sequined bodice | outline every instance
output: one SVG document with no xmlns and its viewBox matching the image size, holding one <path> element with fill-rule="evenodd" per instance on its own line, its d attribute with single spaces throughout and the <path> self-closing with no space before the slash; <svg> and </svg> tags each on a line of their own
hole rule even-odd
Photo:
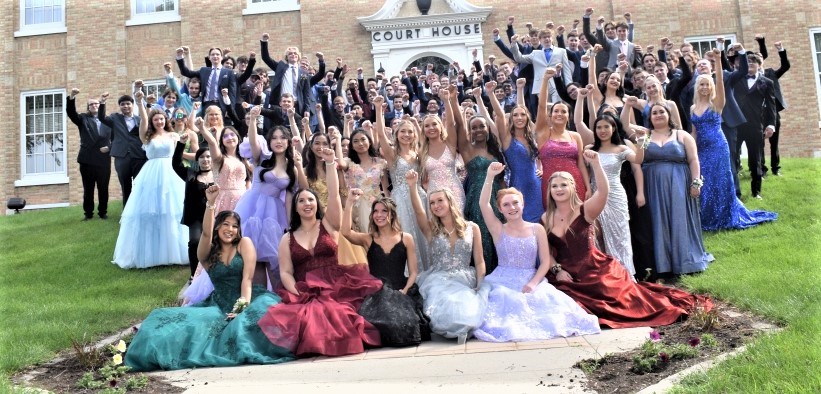
<svg viewBox="0 0 821 394">
<path fill-rule="evenodd" d="M 562 141 L 548 140 L 539 150 L 539 156 L 543 163 L 550 161 L 561 159 L 565 159 L 569 163 L 576 164 L 578 159 L 578 144 L 574 141 Z"/>
<path fill-rule="evenodd" d="M 223 156 L 222 168 L 221 169 L 216 180 L 216 184 L 219 185 L 221 190 L 245 190 L 246 168 L 244 164 L 237 158 L 227 156 Z"/>
<path fill-rule="evenodd" d="M 620 183 L 620 176 L 622 167 L 622 163 L 626 160 L 626 156 L 632 151 L 628 149 L 618 153 L 600 153 L 599 157 L 605 174 L 608 179 L 610 185 L 612 185 Z M 591 184 L 595 186 L 594 178 L 595 180 L 594 174 L 591 173 Z"/>
<path fill-rule="evenodd" d="M 212 265 L 208 270 L 208 274 L 214 287 L 214 291 L 210 297 L 210 302 L 214 303 L 224 312 L 228 312 L 232 309 L 235 302 L 240 296 L 243 269 L 244 265 L 241 254 L 237 253 L 227 265 L 220 262 Z"/>
<path fill-rule="evenodd" d="M 366 201 L 372 200 L 380 195 L 381 177 L 386 167 L 386 163 L 384 159 L 378 158 L 374 158 L 370 167 L 366 170 L 359 164 L 349 162 L 347 171 L 345 173 L 345 177 L 346 183 L 349 189 L 358 188 L 362 190 Z"/>
<path fill-rule="evenodd" d="M 433 237 L 429 245 L 430 263 L 432 269 L 438 271 L 448 271 L 463 270 L 469 268 L 473 247 L 473 232 L 472 222 L 467 222 L 467 227 L 463 238 L 457 239 L 452 249 L 447 234 L 440 234 Z"/>
<path fill-rule="evenodd" d="M 176 144 L 176 142 L 166 137 L 159 136 L 153 139 L 148 144 L 142 145 L 148 159 L 171 158 L 173 154 Z"/>
<path fill-rule="evenodd" d="M 390 173 L 391 181 L 395 190 L 398 187 L 407 188 L 408 186 L 406 179 L 406 175 L 409 170 L 414 170 L 418 172 L 419 170 L 418 164 L 413 164 L 406 161 L 403 157 L 399 156 L 396 160 L 394 166 L 390 169 Z"/>
<path fill-rule="evenodd" d="M 290 251 L 294 272 L 294 278 L 298 281 L 304 281 L 307 272 L 319 268 L 337 265 L 337 244 L 326 230 L 323 224 L 319 222 L 319 234 L 316 242 L 313 251 L 308 251 L 297 242 L 293 234 L 290 235 L 289 244 Z"/>
<path fill-rule="evenodd" d="M 697 146 L 699 147 L 699 151 L 703 148 L 710 147 L 714 145 L 725 144 L 726 139 L 722 131 L 721 126 L 722 119 L 720 114 L 708 108 L 703 114 L 699 116 L 694 113 L 691 116 L 691 122 L 697 131 Z"/>
<path fill-rule="evenodd" d="M 519 237 L 510 236 L 503 230 L 499 242 L 496 243 L 496 248 L 499 258 L 499 267 L 508 267 L 526 269 L 534 269 L 536 263 L 538 248 L 535 236 Z M 530 225 L 535 227 L 535 224 Z"/>
</svg>

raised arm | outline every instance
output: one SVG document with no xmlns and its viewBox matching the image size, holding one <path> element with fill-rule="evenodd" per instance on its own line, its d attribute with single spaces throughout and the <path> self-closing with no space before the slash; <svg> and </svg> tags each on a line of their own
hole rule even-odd
<svg viewBox="0 0 821 394">
<path fill-rule="evenodd" d="M 421 198 L 418 192 L 417 182 L 419 177 L 415 170 L 409 170 L 406 174 L 406 180 L 409 187 L 411 203 L 415 213 L 418 226 L 425 237 L 426 241 L 430 242 L 432 237 L 432 231 L 429 220 L 427 216 L 426 210 L 422 203 Z"/>
<path fill-rule="evenodd" d="M 588 84 L 596 88 L 589 92 L 590 93 L 596 107 L 589 110 L 594 113 L 598 111 L 598 107 L 604 102 L 604 96 L 600 88 L 597 80 L 598 76 L 596 60 L 597 54 L 604 49 L 599 45 L 593 46 L 592 52 L 588 57 Z"/>
<path fill-rule="evenodd" d="M 349 241 L 354 244 L 362 246 L 366 248 L 370 247 L 371 238 L 370 234 L 357 232 L 352 229 L 352 215 L 353 207 L 362 196 L 364 192 L 360 189 L 354 188 L 349 191 L 343 212 L 340 230 L 341 234 Z"/>
<path fill-rule="evenodd" d="M 788 59 L 786 50 L 784 49 L 781 41 L 775 42 L 775 46 L 778 52 L 780 60 L 780 65 L 779 69 L 774 71 L 775 75 L 775 80 L 782 76 L 790 69 L 791 65 Z"/>
<path fill-rule="evenodd" d="M 494 117 L 491 131 L 499 141 L 503 152 L 507 149 L 511 142 L 511 136 L 507 131 L 507 124 L 506 113 L 494 93 L 488 95 L 489 101 L 493 110 Z M 496 81 L 491 81 L 485 84 L 485 90 L 489 92 L 494 92 L 497 85 Z M 484 112 L 486 114 L 487 110 L 483 102 L 479 103 L 480 114 Z"/>
<path fill-rule="evenodd" d="M 248 136 L 251 148 L 252 158 L 254 165 L 258 165 L 261 161 L 260 159 L 261 153 L 261 149 L 258 144 L 257 139 L 259 138 L 257 130 L 257 122 L 256 120 L 260 113 L 261 106 L 254 106 L 250 111 L 251 121 L 248 126 Z"/>
<path fill-rule="evenodd" d="M 511 52 L 514 60 L 518 63 L 531 64 L 533 63 L 532 57 L 534 52 L 526 55 L 522 55 L 517 44 L 518 40 L 518 35 L 514 35 L 512 39 L 513 43 L 510 48 L 511 48 Z"/>
<path fill-rule="evenodd" d="M 185 63 L 184 55 L 184 51 L 182 47 L 176 49 L 176 61 L 182 75 L 189 78 L 199 77 L 198 73 L 189 69 Z M 203 81 L 204 83 L 208 81 Z"/>
<path fill-rule="evenodd" d="M 537 136 L 546 129 L 549 128 L 549 116 L 547 115 L 548 99 L 548 85 L 550 80 L 555 72 L 555 69 L 551 68 L 547 68 L 541 82 L 542 82 L 538 99 L 537 115 L 536 116 L 535 129 Z"/>
<path fill-rule="evenodd" d="M 585 220 L 589 223 L 593 223 L 603 210 L 605 206 L 609 192 L 609 182 L 600 162 L 598 152 L 590 150 L 585 150 L 583 154 L 585 160 L 591 167 L 595 175 L 597 190 L 584 202 Z M 699 159 L 696 156 L 696 161 Z"/>
<path fill-rule="evenodd" d="M 326 213 L 323 219 L 323 224 L 330 233 L 335 233 L 339 230 L 341 222 L 341 204 L 339 192 L 339 184 L 338 173 L 336 170 L 335 155 L 333 149 L 325 148 L 322 153 L 322 158 L 325 162 L 326 168 L 326 182 L 328 190 L 328 205 L 326 209 Z"/>
<path fill-rule="evenodd" d="M 479 288 L 486 274 L 486 269 L 483 252 L 483 248 L 480 229 L 476 223 L 471 222 L 467 225 L 472 226 L 473 238 L 473 258 L 476 274 L 476 289 Z"/>
<path fill-rule="evenodd" d="M 268 46 L 269 34 L 264 32 L 260 41 L 260 51 L 261 57 L 263 61 L 272 71 L 276 71 L 279 64 L 280 63 L 271 58 L 269 53 Z"/>
<path fill-rule="evenodd" d="M 202 222 L 202 231 L 199 243 L 197 249 L 197 257 L 200 262 L 203 262 L 204 267 L 209 268 L 210 266 L 209 256 L 211 247 L 214 223 L 214 216 L 215 202 L 216 198 L 219 193 L 219 185 L 212 185 L 206 189 L 206 206 Z"/>
<path fill-rule="evenodd" d="M 484 221 L 494 241 L 495 242 L 499 240 L 503 226 L 502 222 L 497 218 L 492 208 L 491 195 L 496 176 L 504 171 L 505 167 L 502 163 L 494 162 L 489 165 L 479 199 L 479 204 Z"/>
<path fill-rule="evenodd" d="M 72 88 L 70 95 L 66 97 L 66 114 L 69 119 L 76 125 L 81 128 L 82 124 L 76 109 L 76 97 L 80 90 L 76 88 Z"/>
<path fill-rule="evenodd" d="M 585 146 L 581 138 L 581 136 L 576 133 L 571 133 L 571 135 L 577 144 L 578 151 L 577 166 L 581 175 L 586 188 L 586 192 L 585 199 L 589 199 L 592 194 L 592 191 L 590 181 L 590 177 L 583 155 Z"/>
<path fill-rule="evenodd" d="M 195 124 L 198 128 L 205 141 L 208 143 L 210 152 L 212 156 L 212 160 L 217 168 L 220 166 L 223 159 L 223 155 L 219 147 L 218 143 L 214 134 L 218 131 L 213 128 L 209 130 L 209 129 L 204 128 L 204 120 L 200 117 L 196 117 Z"/>
<path fill-rule="evenodd" d="M 138 111 L 140 117 L 139 134 L 140 139 L 145 145 L 149 142 L 146 137 L 148 128 L 148 124 L 152 120 L 148 119 L 148 116 L 145 105 L 140 104 L 142 101 L 144 95 L 142 91 L 138 90 L 135 94 L 135 99 L 137 103 Z"/>
<path fill-rule="evenodd" d="M 383 104 L 385 100 L 383 96 L 378 96 L 374 98 L 375 117 L 374 134 L 375 136 L 379 136 L 379 151 L 382 157 L 390 164 L 394 162 L 396 158 L 395 151 L 388 143 L 391 139 L 386 130 Z"/>
<path fill-rule="evenodd" d="M 577 91 L 577 103 L 574 107 L 574 123 L 577 131 L 580 135 L 584 144 L 586 145 L 594 141 L 594 137 L 593 132 L 585 122 L 584 119 L 584 105 L 589 94 L 590 85 L 585 88 L 579 88 Z"/>
</svg>

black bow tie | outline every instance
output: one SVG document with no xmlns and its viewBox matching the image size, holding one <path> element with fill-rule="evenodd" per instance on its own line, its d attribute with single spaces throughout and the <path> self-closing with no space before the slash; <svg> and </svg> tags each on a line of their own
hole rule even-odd
<svg viewBox="0 0 821 394">
<path fill-rule="evenodd" d="M 747 75 L 747 77 L 745 78 L 750 79 L 754 79 L 757 77 L 754 75 Z"/>
</svg>

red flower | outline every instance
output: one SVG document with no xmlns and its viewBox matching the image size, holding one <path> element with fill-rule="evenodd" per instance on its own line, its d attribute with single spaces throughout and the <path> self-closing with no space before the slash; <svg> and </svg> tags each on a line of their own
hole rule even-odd
<svg viewBox="0 0 821 394">
<path fill-rule="evenodd" d="M 663 363 L 668 363 L 669 361 L 669 356 L 668 354 L 664 352 L 660 352 L 658 356 L 659 356 L 659 360 Z"/>
<path fill-rule="evenodd" d="M 109 386 L 113 388 L 117 387 L 117 383 L 118 383 L 116 379 L 113 379 L 109 381 Z"/>
<path fill-rule="evenodd" d="M 654 330 L 649 334 L 651 340 L 654 342 L 656 342 L 660 340 L 660 334 L 658 331 Z"/>
<path fill-rule="evenodd" d="M 688 342 L 690 346 L 695 347 L 699 345 L 700 343 L 700 339 L 697 337 L 692 337 L 694 338 L 690 338 Z"/>
</svg>

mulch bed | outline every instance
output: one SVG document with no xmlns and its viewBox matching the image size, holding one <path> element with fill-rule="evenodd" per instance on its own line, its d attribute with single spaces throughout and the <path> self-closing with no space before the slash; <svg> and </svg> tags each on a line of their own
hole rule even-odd
<svg viewBox="0 0 821 394">
<path fill-rule="evenodd" d="M 95 393 L 99 390 L 90 390 L 77 387 L 77 382 L 87 371 L 74 356 L 69 357 L 41 365 L 34 366 L 15 375 L 12 379 L 16 384 L 45 389 L 57 393 Z M 171 394 L 182 393 L 185 389 L 173 386 L 158 378 L 149 375 L 147 385 L 139 390 L 132 390 L 128 393 L 152 393 Z M 136 373 L 128 373 L 125 378 L 137 375 Z"/>
<path fill-rule="evenodd" d="M 688 321 L 680 322 L 667 326 L 655 328 L 660 334 L 661 342 L 668 345 L 679 344 L 687 344 L 690 339 L 708 333 L 714 336 L 719 345 L 719 350 L 703 348 L 700 356 L 681 360 L 670 360 L 661 371 L 639 374 L 630 371 L 633 364 L 633 357 L 640 353 L 638 349 L 622 353 L 606 355 L 599 360 L 585 360 L 575 366 L 585 371 L 576 376 L 586 378 L 584 388 L 601 393 L 634 393 L 654 384 L 671 375 L 723 353 L 731 351 L 749 342 L 771 325 L 759 318 L 725 303 L 714 300 L 718 321 L 714 328 L 704 331 Z M 586 361 L 585 369 L 580 367 Z"/>
</svg>

